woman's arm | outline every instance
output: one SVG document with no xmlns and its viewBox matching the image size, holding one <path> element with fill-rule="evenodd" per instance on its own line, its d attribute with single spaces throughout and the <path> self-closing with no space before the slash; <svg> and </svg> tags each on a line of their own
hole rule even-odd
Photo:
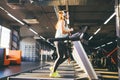
<svg viewBox="0 0 120 80">
<path fill-rule="evenodd" d="M 65 22 L 66 21 L 62 20 L 62 33 L 65 34 L 70 34 L 71 31 L 73 31 L 73 28 L 71 28 L 67 30 L 65 28 Z"/>
</svg>

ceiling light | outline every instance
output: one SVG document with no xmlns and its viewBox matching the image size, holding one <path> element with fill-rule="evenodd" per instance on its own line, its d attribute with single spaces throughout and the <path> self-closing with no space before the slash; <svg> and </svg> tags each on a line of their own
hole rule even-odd
<svg viewBox="0 0 120 80">
<path fill-rule="evenodd" d="M 45 38 L 41 36 L 39 37 L 44 40 L 45 40 Z"/>
<path fill-rule="evenodd" d="M 21 24 L 24 25 L 24 23 L 23 22 L 19 20 L 15 17 L 9 13 L 6 14 Z"/>
<path fill-rule="evenodd" d="M 0 9 L 1 9 L 6 12 L 8 16 L 9 16 L 21 24 L 24 25 L 24 23 L 23 22 L 19 20 L 15 17 L 2 7 L 0 5 Z"/>
<path fill-rule="evenodd" d="M 9 12 L 7 11 L 2 7 L 0 5 L 0 9 L 1 9 L 7 13 Z"/>
<path fill-rule="evenodd" d="M 28 29 L 37 35 L 38 33 L 31 28 Z"/>
<path fill-rule="evenodd" d="M 102 47 L 106 46 L 104 45 L 106 44 L 102 45 L 100 46 Z"/>
<path fill-rule="evenodd" d="M 112 44 L 114 42 L 109 42 L 106 44 Z"/>
<path fill-rule="evenodd" d="M 38 24 L 40 22 L 36 19 L 31 19 L 27 18 L 29 19 L 24 19 L 22 20 L 28 24 Z"/>
<path fill-rule="evenodd" d="M 93 34 L 95 35 L 102 29 L 100 28 Z"/>
<path fill-rule="evenodd" d="M 32 37 L 35 39 L 40 39 L 40 37 L 36 36 Z"/>
<path fill-rule="evenodd" d="M 117 14 L 115 12 L 103 23 L 106 24 Z"/>
<path fill-rule="evenodd" d="M 23 7 L 27 2 L 27 0 L 7 0 L 7 4 L 10 8 L 15 9 L 23 9 L 25 7 Z"/>
<path fill-rule="evenodd" d="M 88 39 L 90 40 L 94 37 L 92 36 Z"/>
<path fill-rule="evenodd" d="M 35 17 L 32 13 L 28 13 L 30 14 L 27 14 L 23 20 L 25 23 L 30 24 L 38 24 L 40 22 L 36 19 L 36 15 Z"/>
<path fill-rule="evenodd" d="M 97 47 L 94 49 L 99 49 L 101 47 Z"/>
</svg>

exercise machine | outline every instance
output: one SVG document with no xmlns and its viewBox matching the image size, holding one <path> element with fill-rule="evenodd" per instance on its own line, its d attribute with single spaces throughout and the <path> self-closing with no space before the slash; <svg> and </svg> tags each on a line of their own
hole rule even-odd
<svg viewBox="0 0 120 80">
<path fill-rule="evenodd" d="M 79 33 L 76 33 L 71 36 L 65 38 L 61 38 L 49 39 L 51 41 L 60 41 L 71 40 L 73 45 L 73 49 L 72 54 L 75 61 L 81 69 L 83 69 L 88 76 L 90 80 L 98 80 L 98 78 L 93 68 L 91 63 L 90 62 L 84 49 L 80 40 L 80 37 L 81 33 L 77 32 Z"/>
</svg>

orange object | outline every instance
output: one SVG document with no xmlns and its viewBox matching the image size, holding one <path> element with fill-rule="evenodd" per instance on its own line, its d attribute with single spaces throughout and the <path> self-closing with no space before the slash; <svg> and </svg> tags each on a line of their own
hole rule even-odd
<svg viewBox="0 0 120 80">
<path fill-rule="evenodd" d="M 4 60 L 4 64 L 2 65 L 6 66 L 10 64 L 10 62 L 6 57 L 6 52 L 5 50 Z"/>
<path fill-rule="evenodd" d="M 10 63 L 19 64 L 21 64 L 21 57 L 22 51 L 20 50 L 9 50 L 8 59 L 9 61 L 10 59 Z"/>
<path fill-rule="evenodd" d="M 7 66 L 10 64 L 10 62 L 7 58 L 6 53 L 6 49 L 4 47 L 4 64 L 2 65 Z"/>
<path fill-rule="evenodd" d="M 2 65 L 7 66 L 10 64 L 10 61 L 6 59 L 4 59 L 4 64 Z"/>
<path fill-rule="evenodd" d="M 3 55 L 3 64 L 4 66 L 8 66 L 10 63 L 11 62 L 7 59 L 6 54 L 6 49 L 4 48 L 0 48 L 0 53 L 2 57 Z"/>
</svg>

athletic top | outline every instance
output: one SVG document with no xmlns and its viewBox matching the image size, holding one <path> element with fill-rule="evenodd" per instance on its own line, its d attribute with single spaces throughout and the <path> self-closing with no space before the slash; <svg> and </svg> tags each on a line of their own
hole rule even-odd
<svg viewBox="0 0 120 80">
<path fill-rule="evenodd" d="M 67 34 L 63 34 L 62 31 L 62 20 L 58 21 L 58 22 L 56 26 L 57 26 L 56 35 L 55 33 L 55 38 L 60 38 L 67 37 L 69 35 Z M 68 26 L 65 26 L 66 31 L 67 30 L 69 29 Z M 63 24 L 65 25 L 65 23 Z"/>
</svg>

